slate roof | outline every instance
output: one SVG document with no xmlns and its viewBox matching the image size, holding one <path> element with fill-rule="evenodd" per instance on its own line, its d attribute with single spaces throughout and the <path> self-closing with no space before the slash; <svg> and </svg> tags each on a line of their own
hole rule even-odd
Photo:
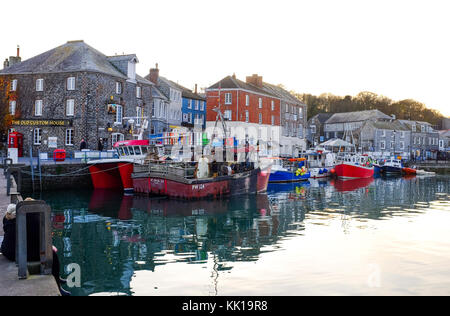
<svg viewBox="0 0 450 316">
<path fill-rule="evenodd" d="M 182 94 L 182 98 L 183 97 L 190 99 L 194 99 L 197 100 L 206 101 L 206 98 L 205 98 L 198 94 L 196 94 L 191 90 L 181 85 L 170 80 L 166 79 L 166 80 L 170 81 L 171 84 L 180 90 L 181 90 Z"/>
<path fill-rule="evenodd" d="M 387 130 L 405 131 L 409 131 L 410 129 L 398 120 L 395 121 L 368 121 L 367 124 L 369 124 L 378 129 Z"/>
<path fill-rule="evenodd" d="M 334 114 L 324 123 L 329 124 L 338 123 L 359 122 L 368 120 L 373 119 L 379 119 L 392 120 L 392 117 L 385 114 L 378 110 L 368 110 L 366 111 L 351 112 L 337 113 Z"/>
<path fill-rule="evenodd" d="M 269 92 L 269 93 L 277 95 L 278 97 L 287 101 L 290 102 L 302 105 L 306 105 L 304 103 L 294 96 L 289 92 L 281 87 L 264 82 L 263 83 L 263 89 Z"/>
<path fill-rule="evenodd" d="M 152 92 L 152 97 L 154 98 L 158 98 L 163 99 L 167 101 L 168 101 L 168 98 L 155 86 L 153 86 L 151 90 Z"/>
<path fill-rule="evenodd" d="M 242 89 L 265 95 L 269 95 L 273 97 L 279 98 L 279 96 L 274 93 L 247 83 L 240 80 L 236 78 L 231 76 L 228 76 L 223 79 L 208 88 L 209 89 L 219 89 L 219 85 L 221 89 Z"/>
<path fill-rule="evenodd" d="M 317 114 L 309 120 L 311 121 L 315 119 L 316 119 L 322 124 L 326 122 L 332 115 L 333 117 L 333 113 L 321 113 Z"/>
<path fill-rule="evenodd" d="M 111 63 L 109 59 L 113 60 L 121 58 L 127 58 L 131 56 L 136 57 L 135 55 L 125 55 L 108 57 L 82 41 L 69 41 L 67 43 L 36 56 L 11 66 L 0 71 L 0 74 L 21 74 L 75 72 L 79 72 L 83 71 L 90 72 L 97 72 L 125 79 L 128 79 L 126 75 L 121 72 Z M 142 83 L 149 84 L 153 83 L 137 75 L 136 80 Z"/>
</svg>

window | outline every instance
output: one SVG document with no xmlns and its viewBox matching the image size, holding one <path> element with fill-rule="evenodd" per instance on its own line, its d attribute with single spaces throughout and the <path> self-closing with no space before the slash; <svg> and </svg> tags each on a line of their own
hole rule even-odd
<svg viewBox="0 0 450 316">
<path fill-rule="evenodd" d="M 74 116 L 74 99 L 68 99 L 66 102 L 66 116 Z"/>
<path fill-rule="evenodd" d="M 245 99 L 246 101 L 245 102 L 246 104 L 244 105 L 249 106 L 249 95 L 246 95 Z"/>
<path fill-rule="evenodd" d="M 192 115 L 193 117 L 192 112 L 190 112 L 188 118 L 188 122 L 191 123 L 192 123 Z"/>
<path fill-rule="evenodd" d="M 16 105 L 16 101 L 10 101 L 9 104 L 9 112 L 11 115 L 15 115 Z"/>
<path fill-rule="evenodd" d="M 120 133 L 113 133 L 112 136 L 112 146 L 114 146 L 114 144 L 120 141 L 123 141 L 124 139 L 124 135 Z"/>
<path fill-rule="evenodd" d="M 274 125 L 275 125 L 275 116 L 272 115 L 271 118 L 271 124 Z"/>
<path fill-rule="evenodd" d="M 416 132 L 417 128 L 416 130 L 416 126 L 414 123 L 412 126 L 412 131 L 415 132 Z"/>
<path fill-rule="evenodd" d="M 303 118 L 303 108 L 301 107 L 299 107 L 299 117 L 302 118 Z"/>
<path fill-rule="evenodd" d="M 75 77 L 70 77 L 68 78 L 67 79 L 67 90 L 75 90 Z"/>
<path fill-rule="evenodd" d="M 317 126 L 313 125 L 311 127 L 311 132 L 312 134 L 316 134 L 316 127 Z"/>
<path fill-rule="evenodd" d="M 262 117 L 262 113 L 259 113 L 259 124 L 262 124 L 262 120 L 263 122 Z"/>
<path fill-rule="evenodd" d="M 262 106 L 262 98 L 259 98 L 258 108 L 259 107 L 261 110 Z"/>
<path fill-rule="evenodd" d="M 116 82 L 116 94 L 122 94 L 122 83 L 120 82 Z"/>
<path fill-rule="evenodd" d="M 395 149 L 395 142 L 391 141 L 391 149 Z"/>
<path fill-rule="evenodd" d="M 423 125 L 421 125 L 421 132 L 425 132 L 425 126 Z"/>
<path fill-rule="evenodd" d="M 122 124 L 123 113 L 123 109 L 121 105 L 117 105 L 116 108 L 116 114 L 115 123 L 118 124 Z"/>
<path fill-rule="evenodd" d="M 230 93 L 225 93 L 225 104 L 232 104 L 232 94 Z"/>
<path fill-rule="evenodd" d="M 245 122 L 249 122 L 249 111 L 245 111 Z"/>
<path fill-rule="evenodd" d="M 289 111 L 289 105 L 287 104 L 285 104 L 285 107 L 286 111 L 284 112 L 288 113 Z"/>
<path fill-rule="evenodd" d="M 43 104 L 42 100 L 36 100 L 35 103 L 35 116 L 42 116 L 42 112 Z"/>
<path fill-rule="evenodd" d="M 34 135 L 33 139 L 34 145 L 40 145 L 41 143 L 41 132 L 42 132 L 40 128 L 38 128 L 34 129 L 34 131 L 33 135 Z"/>
<path fill-rule="evenodd" d="M 195 104 L 195 110 L 199 110 L 199 101 L 198 100 L 194 100 Z"/>
<path fill-rule="evenodd" d="M 400 144 L 400 149 L 403 150 L 404 150 L 405 146 L 405 145 L 404 141 L 401 141 Z"/>
<path fill-rule="evenodd" d="M 140 99 L 141 97 L 141 87 L 140 86 L 136 86 L 136 97 Z"/>
<path fill-rule="evenodd" d="M 200 111 L 204 111 L 204 101 L 200 101 Z"/>
<path fill-rule="evenodd" d="M 275 105 L 273 99 L 271 102 L 271 110 L 274 111 L 275 109 Z"/>
<path fill-rule="evenodd" d="M 188 101 L 188 109 L 192 109 L 192 101 L 190 98 Z"/>
<path fill-rule="evenodd" d="M 136 107 L 136 125 L 139 126 L 140 126 L 142 121 L 143 113 L 142 107 L 138 107 L 140 106 Z"/>
<path fill-rule="evenodd" d="M 66 130 L 65 139 L 65 145 L 69 146 L 73 146 L 74 142 L 74 130 L 72 129 L 68 129 Z"/>
<path fill-rule="evenodd" d="M 230 110 L 225 110 L 224 114 L 224 118 L 228 120 L 232 120 L 232 111 Z"/>
<path fill-rule="evenodd" d="M 12 80 L 11 84 L 10 91 L 16 91 L 17 87 L 17 79 L 13 79 L 15 80 Z"/>
<path fill-rule="evenodd" d="M 384 150 L 386 149 L 386 145 L 385 141 L 381 141 L 380 146 L 381 149 Z"/>
<path fill-rule="evenodd" d="M 43 85 L 44 79 L 37 79 L 36 82 L 36 91 L 43 91 Z"/>
<path fill-rule="evenodd" d="M 405 138 L 405 133 L 403 130 L 401 133 L 401 138 Z"/>
<path fill-rule="evenodd" d="M 381 131 L 381 136 L 384 137 L 386 137 L 386 131 L 384 130 Z"/>
</svg>

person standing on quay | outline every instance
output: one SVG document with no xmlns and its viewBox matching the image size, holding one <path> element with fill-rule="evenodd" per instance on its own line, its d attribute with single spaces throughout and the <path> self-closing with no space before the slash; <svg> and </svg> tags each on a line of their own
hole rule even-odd
<svg viewBox="0 0 450 316">
<path fill-rule="evenodd" d="M 98 151 L 102 152 L 103 150 L 104 145 L 103 144 L 102 138 L 100 138 L 98 142 Z"/>
<path fill-rule="evenodd" d="M 84 139 L 82 139 L 80 145 L 80 151 L 87 148 L 87 145 Z"/>
</svg>

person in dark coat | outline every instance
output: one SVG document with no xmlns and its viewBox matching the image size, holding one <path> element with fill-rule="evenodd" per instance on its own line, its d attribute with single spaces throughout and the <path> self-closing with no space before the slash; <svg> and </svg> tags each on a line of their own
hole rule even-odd
<svg viewBox="0 0 450 316">
<path fill-rule="evenodd" d="M 4 239 L 0 248 L 1 253 L 10 261 L 16 261 L 16 204 L 10 204 L 7 209 L 7 211 L 3 220 Z M 27 261 L 40 261 L 40 214 L 26 214 L 27 236 Z M 56 248 L 53 246 L 53 251 L 52 274 L 54 277 L 60 291 L 61 295 L 69 297 L 70 293 L 61 288 L 61 283 L 65 283 L 66 281 L 60 278 L 60 265 Z"/>
<path fill-rule="evenodd" d="M 102 139 L 99 139 L 98 144 L 98 149 L 100 152 L 103 151 L 103 147 L 104 147 Z"/>
<path fill-rule="evenodd" d="M 80 143 L 80 151 L 87 148 L 87 145 L 84 139 L 82 139 Z"/>
</svg>

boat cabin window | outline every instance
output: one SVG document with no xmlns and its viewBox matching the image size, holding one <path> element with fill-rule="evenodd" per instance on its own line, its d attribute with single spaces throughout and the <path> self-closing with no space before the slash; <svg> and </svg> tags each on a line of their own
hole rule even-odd
<svg viewBox="0 0 450 316">
<path fill-rule="evenodd" d="M 120 156 L 124 156 L 125 154 L 123 150 L 124 149 L 120 147 L 118 148 L 117 148 L 119 155 Z"/>
<path fill-rule="evenodd" d="M 130 156 L 128 149 L 128 147 L 123 147 L 124 155 L 128 156 L 129 154 Z"/>
<path fill-rule="evenodd" d="M 135 154 L 132 146 L 130 146 L 128 147 L 129 153 L 130 155 L 134 155 Z"/>
<path fill-rule="evenodd" d="M 143 154 L 147 154 L 148 152 L 148 147 L 144 146 L 141 147 L 142 153 Z"/>
<path fill-rule="evenodd" d="M 141 151 L 140 146 L 134 146 L 134 149 L 135 155 L 141 155 Z"/>
</svg>

